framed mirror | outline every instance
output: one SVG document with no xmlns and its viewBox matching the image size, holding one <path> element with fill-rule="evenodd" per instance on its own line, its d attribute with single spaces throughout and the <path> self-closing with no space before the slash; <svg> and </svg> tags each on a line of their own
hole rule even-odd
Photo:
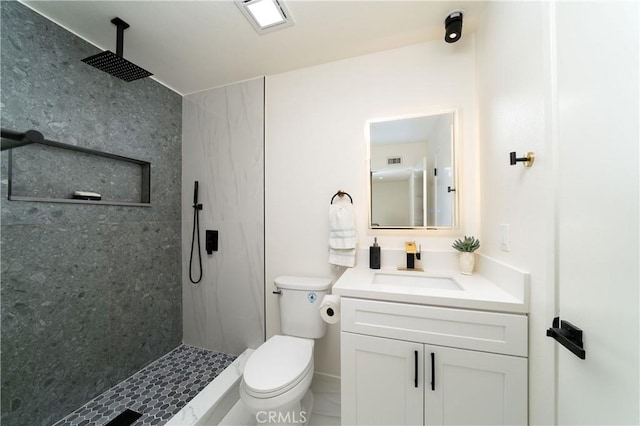
<svg viewBox="0 0 640 426">
<path fill-rule="evenodd" d="M 456 119 L 456 111 L 448 111 L 437 114 L 368 121 L 368 141 L 370 185 L 370 204 L 369 225 L 371 229 L 450 229 L 456 227 L 456 207 L 457 200 L 455 160 L 454 156 Z"/>
</svg>

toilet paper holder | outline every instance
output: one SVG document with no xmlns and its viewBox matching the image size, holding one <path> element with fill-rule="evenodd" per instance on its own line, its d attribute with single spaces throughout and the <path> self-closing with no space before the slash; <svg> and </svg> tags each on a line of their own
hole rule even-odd
<svg viewBox="0 0 640 426">
<path fill-rule="evenodd" d="M 323 320 L 329 324 L 337 324 L 340 320 L 340 298 L 338 295 L 326 294 L 322 299 L 320 306 L 320 315 Z"/>
</svg>

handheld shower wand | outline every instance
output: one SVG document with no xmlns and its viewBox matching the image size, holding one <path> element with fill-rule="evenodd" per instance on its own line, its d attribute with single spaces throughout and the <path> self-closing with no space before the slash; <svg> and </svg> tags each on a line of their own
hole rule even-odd
<svg viewBox="0 0 640 426">
<path fill-rule="evenodd" d="M 194 196 L 193 207 L 198 209 L 201 210 L 202 208 L 202 204 L 198 204 L 198 189 L 199 185 L 198 181 L 195 181 L 194 184 Z"/>
<path fill-rule="evenodd" d="M 201 281 L 203 273 L 202 264 L 201 247 L 200 243 L 199 220 L 199 211 L 203 209 L 203 205 L 198 203 L 198 181 L 195 181 L 194 190 L 194 198 L 193 202 L 194 214 L 194 218 L 192 238 L 190 257 L 189 266 L 189 276 L 190 280 L 193 284 L 197 284 Z M 192 272 L 193 255 L 194 245 L 196 239 L 197 239 L 199 266 L 199 277 L 196 281 L 193 277 Z"/>
</svg>

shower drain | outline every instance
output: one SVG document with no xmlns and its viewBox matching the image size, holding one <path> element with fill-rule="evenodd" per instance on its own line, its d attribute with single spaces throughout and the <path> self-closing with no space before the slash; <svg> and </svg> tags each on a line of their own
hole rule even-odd
<svg viewBox="0 0 640 426">
<path fill-rule="evenodd" d="M 129 409 L 126 410 L 107 423 L 105 426 L 130 426 L 138 419 L 142 416 L 142 414 Z"/>
</svg>

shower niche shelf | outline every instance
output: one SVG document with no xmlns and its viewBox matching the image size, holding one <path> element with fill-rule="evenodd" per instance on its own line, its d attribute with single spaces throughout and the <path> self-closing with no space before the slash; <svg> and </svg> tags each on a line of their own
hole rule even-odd
<svg viewBox="0 0 640 426">
<path fill-rule="evenodd" d="M 130 206 L 139 207 L 150 207 L 150 163 L 145 161 L 64 143 L 44 139 L 40 133 L 32 130 L 22 133 L 2 128 L 2 151 L 8 150 L 8 199 L 14 201 Z M 101 194 L 101 200 L 74 199 L 73 195 L 74 191 L 89 191 Z"/>
</svg>

